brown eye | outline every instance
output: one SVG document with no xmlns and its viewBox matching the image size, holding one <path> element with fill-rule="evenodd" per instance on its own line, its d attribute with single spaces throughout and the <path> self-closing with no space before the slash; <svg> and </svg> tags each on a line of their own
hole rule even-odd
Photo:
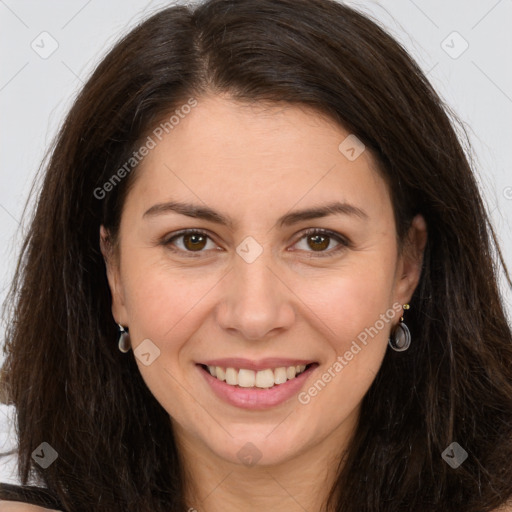
<svg viewBox="0 0 512 512">
<path fill-rule="evenodd" d="M 322 234 L 318 234 L 314 235 L 309 235 L 307 238 L 309 247 L 310 247 L 316 251 L 317 250 L 321 250 L 321 251 L 325 249 L 329 246 L 330 237 L 327 236 Z"/>
<path fill-rule="evenodd" d="M 350 246 L 350 242 L 339 234 L 326 230 L 315 228 L 310 229 L 304 234 L 296 245 L 305 240 L 305 247 L 299 247 L 299 249 L 309 253 L 309 256 L 319 256 L 319 257 L 335 255 L 344 249 Z M 331 244 L 332 240 L 339 244 L 330 250 L 327 250 Z"/>
<path fill-rule="evenodd" d="M 208 234 L 202 231 L 194 230 L 186 230 L 178 233 L 162 242 L 168 248 L 175 252 L 181 253 L 187 256 L 194 256 L 196 252 L 198 256 L 203 252 L 207 252 L 204 250 L 216 247 Z M 212 243 L 213 247 L 207 247 L 209 241 Z"/>
<path fill-rule="evenodd" d="M 192 251 L 201 250 L 205 247 L 207 236 L 200 234 L 194 233 L 192 234 L 188 234 L 182 235 L 183 239 L 183 244 L 187 249 Z"/>
</svg>

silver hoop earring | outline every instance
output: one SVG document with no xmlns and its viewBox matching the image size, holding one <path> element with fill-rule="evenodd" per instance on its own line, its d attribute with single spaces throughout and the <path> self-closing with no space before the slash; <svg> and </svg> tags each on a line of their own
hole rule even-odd
<svg viewBox="0 0 512 512">
<path fill-rule="evenodd" d="M 129 334 L 128 333 L 122 325 L 118 324 L 119 330 L 119 334 L 118 347 L 121 352 L 126 353 L 130 350 L 131 346 Z"/>
<path fill-rule="evenodd" d="M 400 352 L 407 350 L 410 346 L 411 342 L 411 335 L 408 327 L 404 322 L 403 315 L 400 319 L 400 321 L 389 338 L 388 343 L 391 348 L 395 351 Z M 405 304 L 403 307 L 404 310 L 410 309 L 409 304 Z"/>
</svg>

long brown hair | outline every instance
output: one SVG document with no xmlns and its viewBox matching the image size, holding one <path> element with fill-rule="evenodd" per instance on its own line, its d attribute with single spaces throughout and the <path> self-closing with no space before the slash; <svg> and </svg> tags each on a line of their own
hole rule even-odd
<svg viewBox="0 0 512 512">
<path fill-rule="evenodd" d="M 99 247 L 99 225 L 104 224 L 115 239 L 126 192 L 138 173 L 136 167 L 100 199 L 97 192 L 130 158 L 144 137 L 183 103 L 208 93 L 227 93 L 240 101 L 280 101 L 313 107 L 356 135 L 372 152 L 390 188 L 399 240 L 403 238 L 414 214 L 422 213 L 429 231 L 421 278 L 406 318 L 414 341 L 408 352 L 387 352 L 380 370 L 363 401 L 360 423 L 325 509 L 341 512 L 427 511 L 488 512 L 503 504 L 512 494 L 512 339 L 496 280 L 501 265 L 512 285 L 469 163 L 445 107 L 417 65 L 394 39 L 363 14 L 331 0 L 210 0 L 194 7 L 176 6 L 162 10 L 139 25 L 114 46 L 83 87 L 65 121 L 53 147 L 10 291 L 4 384 L 15 407 L 19 443 L 19 476 L 24 484 L 30 474 L 37 475 L 69 512 L 184 511 L 183 474 L 168 415 L 146 387 L 133 358 L 119 353 L 104 262 Z M 58 453 L 57 461 L 43 470 L 30 456 L 43 441 L 49 443 Z M 468 459 L 455 470 L 440 455 L 454 441 L 467 451 Z"/>
</svg>

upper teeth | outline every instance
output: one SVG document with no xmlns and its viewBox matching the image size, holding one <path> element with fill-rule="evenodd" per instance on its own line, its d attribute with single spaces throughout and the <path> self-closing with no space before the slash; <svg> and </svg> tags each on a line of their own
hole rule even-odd
<svg viewBox="0 0 512 512">
<path fill-rule="evenodd" d="M 306 365 L 296 365 L 298 366 L 281 367 L 273 369 L 268 369 L 257 371 L 246 369 L 224 368 L 217 366 L 208 366 L 208 370 L 212 376 L 233 386 L 247 387 L 269 388 L 277 384 L 285 383 L 286 381 L 294 378 L 305 370 Z"/>
</svg>

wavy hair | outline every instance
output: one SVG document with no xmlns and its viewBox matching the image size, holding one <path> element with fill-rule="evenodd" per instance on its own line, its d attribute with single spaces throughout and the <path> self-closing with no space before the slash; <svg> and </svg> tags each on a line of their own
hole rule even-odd
<svg viewBox="0 0 512 512">
<path fill-rule="evenodd" d="M 390 190 L 399 241 L 403 240 L 414 214 L 423 214 L 429 231 L 421 278 L 406 317 L 415 343 L 404 353 L 387 352 L 378 374 L 364 399 L 357 431 L 324 508 L 337 512 L 488 512 L 505 503 L 512 493 L 512 336 L 497 282 L 501 268 L 512 285 L 468 157 L 448 110 L 408 53 L 371 18 L 332 0 L 208 0 L 195 6 L 173 6 L 157 12 L 123 37 L 106 55 L 78 94 L 50 151 L 8 299 L 4 373 L 4 385 L 15 408 L 19 475 L 24 485 L 31 474 L 41 480 L 69 512 L 174 512 L 185 510 L 183 469 L 168 415 L 145 385 L 134 359 L 119 352 L 104 261 L 99 246 L 99 227 L 103 223 L 115 239 L 126 194 L 138 174 L 136 167 L 100 200 L 97 191 L 123 166 L 151 130 L 191 97 L 224 93 L 244 102 L 284 102 L 312 107 L 356 135 L 372 153 Z M 30 453 L 45 440 L 59 453 L 58 461 L 45 469 L 34 463 Z M 455 471 L 440 455 L 455 440 L 468 452 L 468 459 Z"/>
</svg>

